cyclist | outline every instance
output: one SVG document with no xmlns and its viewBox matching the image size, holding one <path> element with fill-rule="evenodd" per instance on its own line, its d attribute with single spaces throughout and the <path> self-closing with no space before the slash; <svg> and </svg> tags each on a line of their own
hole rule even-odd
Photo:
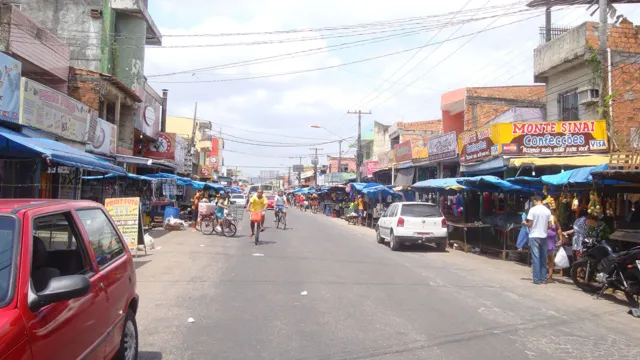
<svg viewBox="0 0 640 360">
<path fill-rule="evenodd" d="M 250 200 L 248 204 L 248 210 L 251 212 L 260 211 L 264 213 L 268 203 L 267 197 L 263 196 L 263 189 L 258 189 L 257 193 Z M 249 238 L 253 237 L 255 234 L 255 223 L 251 221 L 250 225 L 251 229 L 251 234 Z M 261 223 L 261 232 L 265 231 L 264 230 L 264 215 Z"/>
<path fill-rule="evenodd" d="M 286 207 L 284 206 L 290 206 L 289 204 L 289 200 L 284 196 L 282 191 L 278 191 L 274 201 L 275 203 L 276 212 L 280 212 L 286 219 Z"/>
</svg>

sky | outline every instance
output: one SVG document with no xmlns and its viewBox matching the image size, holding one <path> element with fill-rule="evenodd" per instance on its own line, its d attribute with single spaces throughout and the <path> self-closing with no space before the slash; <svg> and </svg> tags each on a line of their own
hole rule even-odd
<svg viewBox="0 0 640 360">
<path fill-rule="evenodd" d="M 262 169 L 286 170 L 291 164 L 310 164 L 311 148 L 317 147 L 321 164 L 326 163 L 326 155 L 338 156 L 337 138 L 345 138 L 343 145 L 344 156 L 354 156 L 355 149 L 345 146 L 357 136 L 357 116 L 346 114 L 350 110 L 371 111 L 372 115 L 363 115 L 363 128 L 375 121 L 387 124 L 437 119 L 441 118 L 440 101 L 442 93 L 468 86 L 524 85 L 533 83 L 533 51 L 540 43 L 539 27 L 544 25 L 543 10 L 526 8 L 524 0 L 451 0 L 442 2 L 411 0 L 382 1 L 346 0 L 235 0 L 150 0 L 149 11 L 163 35 L 163 47 L 147 47 L 144 69 L 149 82 L 157 91 L 169 89 L 168 115 L 193 117 L 194 105 L 198 102 L 198 119 L 211 121 L 215 131 L 225 139 L 225 166 L 242 169 L 245 176 L 256 175 Z M 597 21 L 584 6 L 554 9 L 552 20 L 555 26 L 574 26 L 586 21 Z M 632 22 L 640 24 L 640 5 L 617 5 L 618 14 L 626 15 Z"/>
</svg>

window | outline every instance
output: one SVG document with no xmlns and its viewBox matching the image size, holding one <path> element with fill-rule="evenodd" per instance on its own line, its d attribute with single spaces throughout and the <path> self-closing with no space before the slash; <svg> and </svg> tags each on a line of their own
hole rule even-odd
<svg viewBox="0 0 640 360">
<path fill-rule="evenodd" d="M 443 216 L 441 212 L 437 207 L 433 205 L 423 204 L 403 204 L 401 211 L 401 216 L 412 217 L 441 217 Z"/>
<path fill-rule="evenodd" d="M 79 217 L 88 237 L 99 267 L 101 269 L 125 253 L 124 246 L 118 233 L 112 225 L 104 212 L 100 209 L 87 209 L 77 211 Z"/>
<path fill-rule="evenodd" d="M 14 218 L 7 216 L 0 216 L 0 305 L 11 301 L 9 297 L 12 292 L 10 286 L 12 283 L 12 276 L 14 268 L 14 256 L 15 233 L 16 223 Z"/>
<path fill-rule="evenodd" d="M 579 120 L 578 94 L 576 90 L 572 90 L 558 95 L 558 120 L 562 121 L 563 120 L 569 121 L 572 120 Z"/>
<path fill-rule="evenodd" d="M 397 215 L 398 205 L 394 204 L 393 204 L 389 210 L 388 217 L 395 217 Z"/>
<path fill-rule="evenodd" d="M 41 216 L 36 218 L 33 223 L 33 249 L 32 270 L 47 268 L 57 269 L 61 276 L 68 275 L 87 274 L 90 270 L 89 262 L 76 228 L 70 213 L 66 212 Z"/>
<path fill-rule="evenodd" d="M 270 196 L 267 196 L 267 200 L 274 200 L 275 198 L 276 197 L 272 195 L 268 195 Z"/>
<path fill-rule="evenodd" d="M 235 194 L 237 195 L 232 195 L 231 199 L 234 200 L 244 200 L 244 196 L 240 194 Z"/>
</svg>

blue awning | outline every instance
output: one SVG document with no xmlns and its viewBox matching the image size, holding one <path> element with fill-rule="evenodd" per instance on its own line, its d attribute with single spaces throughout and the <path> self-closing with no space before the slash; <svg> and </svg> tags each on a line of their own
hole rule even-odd
<svg viewBox="0 0 640 360">
<path fill-rule="evenodd" d="M 446 178 L 444 179 L 431 179 L 418 182 L 412 185 L 411 188 L 418 190 L 427 189 L 462 190 L 466 188 L 457 181 L 465 178 Z"/>
<path fill-rule="evenodd" d="M 487 192 L 513 193 L 522 194 L 531 194 L 535 192 L 535 190 L 529 189 L 516 185 L 510 183 L 495 176 L 480 176 L 476 177 L 458 179 L 457 182 L 476 191 Z"/>
<path fill-rule="evenodd" d="M 363 194 L 372 199 L 377 200 L 380 194 L 382 198 L 386 198 L 388 196 L 392 196 L 401 199 L 402 195 L 387 187 L 383 185 L 376 185 L 378 186 L 373 186 L 365 188 L 362 191 Z"/>
<path fill-rule="evenodd" d="M 593 183 L 592 173 L 595 172 L 608 170 L 608 164 L 603 164 L 593 167 L 586 167 L 570 170 L 554 175 L 541 176 L 541 183 L 552 186 L 563 186 L 567 185 L 576 186 L 587 186 Z M 622 183 L 614 180 L 606 180 L 605 184 L 620 184 Z"/>
<path fill-rule="evenodd" d="M 0 152 L 16 157 L 31 158 L 39 158 L 43 157 L 53 162 L 64 165 L 74 167 L 95 171 L 126 175 L 126 171 L 122 167 L 111 164 L 92 155 L 56 141 L 42 138 L 32 138 L 5 128 L 0 127 Z"/>
<path fill-rule="evenodd" d="M 108 178 L 113 178 L 120 177 L 120 176 L 139 180 L 150 181 L 157 181 L 158 179 L 153 178 L 145 176 L 143 176 L 135 174 L 127 173 L 126 175 L 108 174 L 109 175 L 99 176 L 83 176 L 82 179 L 89 180 L 98 180 Z"/>
</svg>

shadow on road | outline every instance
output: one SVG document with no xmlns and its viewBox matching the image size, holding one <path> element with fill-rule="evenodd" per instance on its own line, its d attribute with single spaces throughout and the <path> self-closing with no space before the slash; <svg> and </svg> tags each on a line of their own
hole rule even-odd
<svg viewBox="0 0 640 360">
<path fill-rule="evenodd" d="M 150 260 L 145 260 L 147 261 L 141 260 L 143 261 L 138 260 L 134 260 L 134 265 L 136 270 L 147 264 L 148 263 L 152 261 Z"/>
<path fill-rule="evenodd" d="M 138 359 L 141 360 L 159 360 L 163 359 L 163 356 L 161 352 L 153 351 L 140 351 L 138 355 Z"/>
<path fill-rule="evenodd" d="M 257 245 L 259 246 L 264 245 L 268 245 L 275 244 L 278 242 L 274 241 L 259 241 Z"/>
<path fill-rule="evenodd" d="M 400 248 L 399 252 L 415 253 L 449 253 L 451 249 L 446 249 L 443 251 L 439 251 L 435 246 L 428 244 L 415 244 L 411 245 L 404 245 Z M 384 246 L 389 248 L 389 243 L 385 241 Z"/>
</svg>

